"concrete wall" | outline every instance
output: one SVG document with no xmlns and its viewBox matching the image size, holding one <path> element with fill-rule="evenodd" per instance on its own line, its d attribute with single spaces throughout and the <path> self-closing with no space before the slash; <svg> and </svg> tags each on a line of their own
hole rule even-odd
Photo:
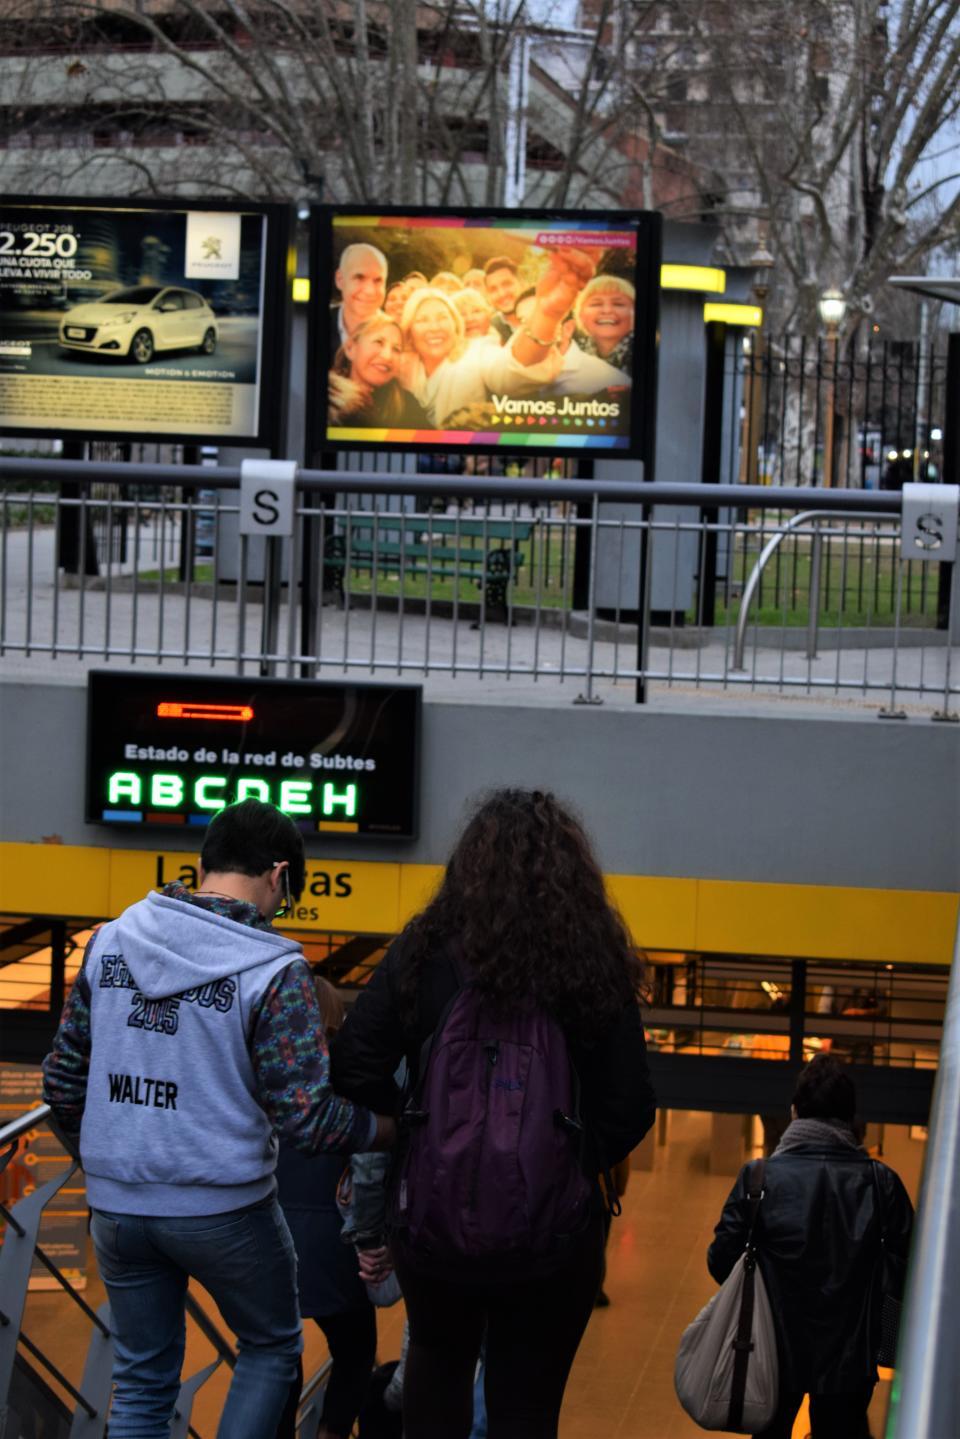
<svg viewBox="0 0 960 1439">
<path fill-rule="evenodd" d="M 707 707 L 631 711 L 429 703 L 424 712 L 421 837 L 415 844 L 357 846 L 356 858 L 430 864 L 444 861 L 471 796 L 488 787 L 509 783 L 549 787 L 578 808 L 595 838 L 603 868 L 610 873 L 950 892 L 960 888 L 960 735 L 955 727 L 922 720 L 885 724 L 874 718 L 710 714 Z M 0 682 L 0 841 L 34 842 L 57 834 L 65 843 L 148 849 L 157 843 L 157 832 L 138 835 L 83 823 L 85 688 L 79 685 L 25 684 Z M 163 832 L 164 848 L 193 848 L 197 837 Z M 326 851 L 345 853 L 340 836 Z M 322 857 L 325 841 L 310 850 Z"/>
</svg>

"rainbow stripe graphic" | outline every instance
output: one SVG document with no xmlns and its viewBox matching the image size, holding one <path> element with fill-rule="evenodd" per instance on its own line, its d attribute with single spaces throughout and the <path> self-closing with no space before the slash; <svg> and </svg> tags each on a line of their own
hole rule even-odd
<svg viewBox="0 0 960 1439">
<path fill-rule="evenodd" d="M 468 446 L 472 445 L 547 448 L 560 445 L 566 448 L 625 449 L 630 445 L 627 436 L 606 434 L 598 430 L 599 421 L 585 421 L 584 425 L 593 426 L 581 435 L 559 427 L 533 431 L 521 430 L 520 422 L 508 430 L 474 431 L 430 429 L 426 430 L 352 427 L 329 427 L 326 433 L 331 442 L 340 441 L 426 445 Z"/>
</svg>

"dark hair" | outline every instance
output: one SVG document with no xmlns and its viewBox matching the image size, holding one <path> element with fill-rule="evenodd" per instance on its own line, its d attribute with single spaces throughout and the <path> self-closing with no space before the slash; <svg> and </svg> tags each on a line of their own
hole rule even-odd
<svg viewBox="0 0 960 1439">
<path fill-rule="evenodd" d="M 407 925 L 402 941 L 405 960 L 401 968 L 400 999 L 408 1020 L 415 1022 L 421 972 L 429 957 L 451 952 L 497 1008 L 504 1009 L 531 999 L 554 1016 L 570 1037 L 589 1043 L 610 1027 L 637 995 L 642 969 L 623 922 L 606 895 L 603 878 L 581 825 L 550 793 L 510 788 L 496 791 L 480 804 L 455 846 L 436 897 Z"/>
<path fill-rule="evenodd" d="M 200 857 L 201 863 L 206 873 L 236 873 L 252 877 L 261 875 L 278 861 L 288 860 L 290 888 L 293 898 L 299 898 L 305 884 L 305 866 L 303 837 L 293 820 L 271 804 L 250 798 L 224 808 L 213 817 L 206 831 Z"/>
<path fill-rule="evenodd" d="M 819 1054 L 799 1074 L 793 1097 L 793 1104 L 798 1118 L 837 1119 L 850 1123 L 854 1120 L 856 1109 L 856 1093 L 854 1084 L 842 1061 L 830 1054 Z"/>
<path fill-rule="evenodd" d="M 504 268 L 508 269 L 516 276 L 518 272 L 518 266 L 512 259 L 501 254 L 490 259 L 484 264 L 483 269 L 485 277 L 497 270 Z"/>
</svg>

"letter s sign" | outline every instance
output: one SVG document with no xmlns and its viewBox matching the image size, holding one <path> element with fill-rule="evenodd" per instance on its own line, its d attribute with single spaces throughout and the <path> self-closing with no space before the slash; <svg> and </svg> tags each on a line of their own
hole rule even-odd
<svg viewBox="0 0 960 1439">
<path fill-rule="evenodd" d="M 919 482 L 907 482 L 902 489 L 901 540 L 901 559 L 952 562 L 956 559 L 960 524 L 960 486 Z"/>
<path fill-rule="evenodd" d="M 254 535 L 284 537 L 293 535 L 296 465 L 293 461 L 243 460 L 241 467 L 240 514 L 239 531 L 241 535 Z"/>
<path fill-rule="evenodd" d="M 253 521 L 264 528 L 268 528 L 275 524 L 279 517 L 278 494 L 274 489 L 263 488 L 256 491 L 254 499 Z"/>
</svg>

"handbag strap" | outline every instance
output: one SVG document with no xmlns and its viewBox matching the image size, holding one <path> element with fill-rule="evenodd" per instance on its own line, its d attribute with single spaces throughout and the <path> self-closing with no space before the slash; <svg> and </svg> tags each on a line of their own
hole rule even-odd
<svg viewBox="0 0 960 1439">
<path fill-rule="evenodd" d="M 748 1199 L 750 1206 L 750 1216 L 744 1258 L 744 1275 L 736 1336 L 733 1343 L 734 1353 L 730 1403 L 727 1428 L 736 1432 L 742 1427 L 749 1359 L 754 1347 L 752 1335 L 755 1303 L 756 1263 L 756 1249 L 753 1238 L 762 1200 L 764 1196 L 765 1161 L 761 1158 L 750 1165 L 748 1171 Z"/>
</svg>

